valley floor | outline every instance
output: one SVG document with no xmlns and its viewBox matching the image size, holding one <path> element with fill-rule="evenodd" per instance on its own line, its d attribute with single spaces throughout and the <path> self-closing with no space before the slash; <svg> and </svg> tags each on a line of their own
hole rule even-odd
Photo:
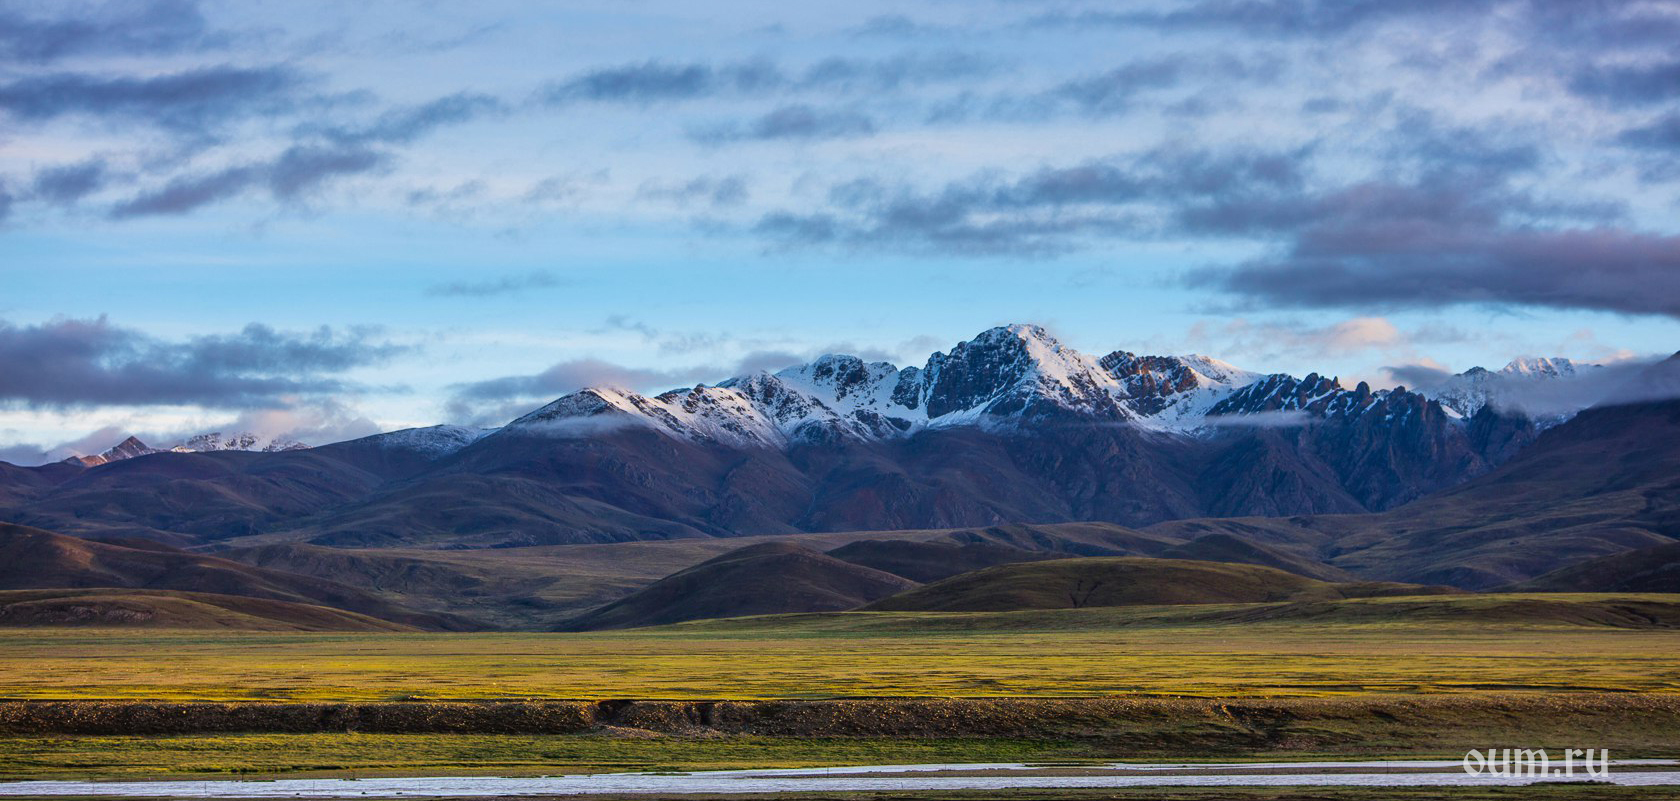
<svg viewBox="0 0 1680 801">
<path fill-rule="evenodd" d="M 865 697 L 1043 697 L 1146 696 L 1261 697 L 1498 691 L 1589 692 L 1680 692 L 1680 596 L 1508 596 L 1420 599 L 1379 599 L 1313 607 L 1263 604 L 1101 608 L 999 613 L 844 613 L 747 618 L 647 629 L 592 633 L 262 633 L 227 631 L 0 629 L 0 698 L 319 701 L 555 699 L 749 699 Z"/>
<path fill-rule="evenodd" d="M 1610 748 L 1619 757 L 1680 757 L 1680 597 L 1563 595 L 1428 599 L 1425 614 L 1403 597 L 1304 609 L 1282 605 L 1106 608 L 1002 613 L 841 613 L 711 621 L 652 629 L 591 633 L 294 633 L 63 629 L 0 629 L 0 775 L 2 779 L 259 775 L 527 775 L 574 772 L 972 762 L 1082 762 L 1127 759 L 1461 756 L 1466 749 L 1495 747 Z M 526 719 L 544 704 L 582 721 L 532 730 L 491 714 L 481 731 L 451 722 L 464 712 L 510 702 Z M 309 724 L 261 734 L 228 722 L 228 714 L 280 719 L 283 712 Z M 1310 797 L 1332 799 L 1427 797 L 1329 789 Z M 1230 790 L 1151 798 L 1295 798 Z M 1605 798 L 1669 797 L 1632 790 L 1594 790 Z M 735 700 L 734 707 L 659 702 L 653 699 Z M 1547 797 L 1476 790 L 1488 798 Z M 123 731 L 127 719 L 152 722 Z"/>
</svg>

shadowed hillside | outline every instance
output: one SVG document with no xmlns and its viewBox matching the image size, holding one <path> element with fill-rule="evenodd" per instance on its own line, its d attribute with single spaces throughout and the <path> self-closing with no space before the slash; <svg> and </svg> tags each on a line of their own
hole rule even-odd
<svg viewBox="0 0 1680 801">
<path fill-rule="evenodd" d="M 1429 588 L 1392 584 L 1341 584 L 1325 582 L 1262 566 L 1133 557 L 1058 560 L 1004 565 L 946 579 L 869 605 L 865 609 L 883 611 L 999 611 L 1145 605 L 1247 603 L 1323 600 L 1432 592 Z"/>
<path fill-rule="evenodd" d="M 470 622 L 448 616 L 418 613 L 349 586 L 311 577 L 254 567 L 219 558 L 188 553 L 153 544 L 137 547 L 79 539 L 21 526 L 0 523 L 0 590 L 113 588 L 167 590 L 248 597 L 334 607 L 414 627 L 432 629 L 472 628 Z"/>
<path fill-rule="evenodd" d="M 985 542 L 959 544 L 941 541 L 861 540 L 830 551 L 829 555 L 845 561 L 898 575 L 916 582 L 930 582 L 1000 564 L 1055 559 L 1058 555 Z"/>
<path fill-rule="evenodd" d="M 385 632 L 418 631 L 412 627 L 338 609 L 300 603 L 228 595 L 157 590 L 90 589 L 82 590 L 0 590 L 0 626 L 35 627 L 97 627 L 209 629 L 213 630 Z"/>
<path fill-rule="evenodd" d="M 571 621 L 563 628 L 577 630 L 635 627 L 709 618 L 849 609 L 915 586 L 915 581 L 845 561 L 789 543 L 771 542 L 739 549 L 669 576 L 625 598 Z"/>
<path fill-rule="evenodd" d="M 1680 541 L 1602 557 L 1560 569 L 1528 581 L 1512 585 L 1504 589 L 1517 592 L 1613 592 L 1680 593 Z"/>
</svg>

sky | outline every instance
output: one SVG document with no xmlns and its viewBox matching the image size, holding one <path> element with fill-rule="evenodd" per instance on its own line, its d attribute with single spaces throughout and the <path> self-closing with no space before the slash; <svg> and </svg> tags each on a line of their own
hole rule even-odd
<svg viewBox="0 0 1680 801">
<path fill-rule="evenodd" d="M 0 2 L 0 460 L 29 464 L 102 449 L 131 433 L 159 446 L 214 429 L 317 443 L 441 421 L 490 426 L 588 384 L 658 391 L 843 352 L 910 365 L 994 325 L 1030 321 L 1084 352 L 1205 353 L 1254 371 L 1328 374 L 1388 387 L 1420 369 L 1457 371 L 1535 354 L 1611 363 L 1680 349 L 1680 25 L 1680 2 L 1657 0 L 1059 2 L 1043 0 L 806 3 L 578 2 Z"/>
</svg>

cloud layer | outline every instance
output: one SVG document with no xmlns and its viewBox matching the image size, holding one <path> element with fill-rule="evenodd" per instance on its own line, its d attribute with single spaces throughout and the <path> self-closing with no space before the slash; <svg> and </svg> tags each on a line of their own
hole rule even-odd
<svg viewBox="0 0 1680 801">
<path fill-rule="evenodd" d="M 62 319 L 38 325 L 21 326 L 0 322 L 0 405 L 61 409 L 110 405 L 136 406 L 188 404 L 216 408 L 282 408 L 299 396 L 316 396 L 347 391 L 352 385 L 338 376 L 354 368 L 381 363 L 406 350 L 405 346 L 374 340 L 374 331 L 337 331 L 324 327 L 308 333 L 281 332 L 255 323 L 234 334 L 203 336 L 180 342 L 164 341 L 101 319 Z"/>
</svg>

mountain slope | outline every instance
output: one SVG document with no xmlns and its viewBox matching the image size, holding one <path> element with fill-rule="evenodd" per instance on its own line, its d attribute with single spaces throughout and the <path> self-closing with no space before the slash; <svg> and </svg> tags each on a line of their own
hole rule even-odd
<svg viewBox="0 0 1680 801">
<path fill-rule="evenodd" d="M 142 537 L 187 546 L 293 541 L 341 547 L 495 547 L 833 531 L 951 528 L 1026 522 L 1106 521 L 1131 526 L 1204 516 L 1348 514 L 1387 509 L 1486 472 L 1521 448 L 1533 426 L 1486 410 L 1466 421 L 1415 391 L 1342 388 L 1332 377 L 1261 376 L 1203 356 L 1147 356 L 1118 350 L 1098 359 L 1075 351 L 1034 325 L 992 328 L 908 368 L 833 354 L 802 366 L 654 395 L 601 387 L 566 395 L 492 433 L 449 427 L 410 430 L 300 451 L 145 455 L 106 464 L 0 500 L 0 518 L 86 537 Z"/>
<path fill-rule="evenodd" d="M 68 589 L 60 590 L 0 590 L 0 627 L 129 627 L 262 631 L 303 631 L 384 632 L 417 631 L 412 627 L 339 609 L 301 603 L 228 595 L 157 590 L 97 589 Z"/>
<path fill-rule="evenodd" d="M 583 630 L 638 627 L 701 619 L 795 612 L 843 611 L 917 585 L 902 577 L 847 562 L 789 543 L 771 542 L 739 549 L 666 577 L 629 596 L 569 622 L 564 629 Z"/>
<path fill-rule="evenodd" d="M 827 552 L 829 556 L 851 563 L 894 574 L 915 582 L 930 582 L 1000 564 L 1058 558 L 1050 553 L 1029 551 L 1009 546 L 983 542 L 962 544 L 938 541 L 874 540 L 860 540 Z"/>
<path fill-rule="evenodd" d="M 1320 601 L 1357 597 L 1437 593 L 1440 589 L 1394 584 L 1327 583 L 1268 567 L 1172 559 L 1120 557 L 1045 561 L 1003 565 L 945 579 L 868 605 L 866 610 L 964 612 L 1079 608 L 1112 606 Z"/>
<path fill-rule="evenodd" d="M 1575 564 L 1502 589 L 1513 592 L 1603 592 L 1680 593 L 1680 541 L 1600 557 Z"/>
<path fill-rule="evenodd" d="M 136 547 L 90 541 L 11 524 L 0 524 L 0 590 L 49 590 L 111 588 L 165 590 L 249 597 L 338 608 L 417 628 L 449 629 L 470 627 L 467 622 L 451 617 L 413 612 L 372 595 L 344 585 L 315 578 L 248 566 L 235 562 L 156 546 Z"/>
</svg>

